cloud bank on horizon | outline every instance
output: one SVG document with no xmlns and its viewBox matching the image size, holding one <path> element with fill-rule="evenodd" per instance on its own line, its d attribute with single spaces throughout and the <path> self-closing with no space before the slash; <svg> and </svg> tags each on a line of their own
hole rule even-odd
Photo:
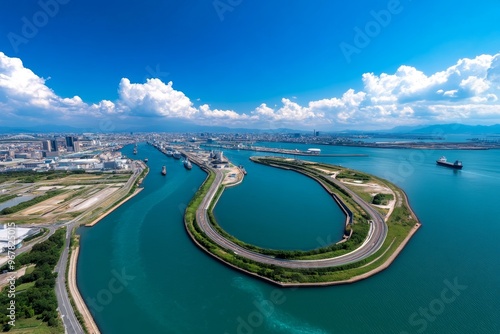
<svg viewBox="0 0 500 334">
<path fill-rule="evenodd" d="M 196 106 L 191 99 L 182 92 L 173 88 L 173 82 L 166 83 L 157 78 L 149 79 L 144 83 L 131 83 L 129 79 L 123 77 L 118 86 L 118 100 L 103 100 L 98 103 L 87 103 L 77 96 L 70 98 L 59 96 L 47 86 L 47 79 L 41 78 L 23 64 L 21 59 L 9 57 L 0 51 L 0 109 L 2 113 L 0 126 L 52 124 L 78 126 L 87 126 L 105 119 L 125 125 L 154 122 L 182 120 L 201 125 L 214 125 L 231 127 L 264 128 L 290 127 L 299 129 L 312 128 L 332 131 L 346 129 L 380 129 L 403 125 L 413 125 L 456 122 L 468 124 L 490 124 L 500 122 L 500 53 L 493 55 L 483 54 L 472 59 L 466 58 L 458 60 L 456 64 L 433 74 L 427 75 L 412 66 L 401 65 L 394 74 L 365 73 L 362 77 L 363 89 L 359 91 L 350 88 L 341 96 L 312 101 L 303 106 L 287 98 L 281 98 L 282 106 L 270 107 L 265 102 L 248 112 L 215 109 L 207 104 Z"/>
</svg>

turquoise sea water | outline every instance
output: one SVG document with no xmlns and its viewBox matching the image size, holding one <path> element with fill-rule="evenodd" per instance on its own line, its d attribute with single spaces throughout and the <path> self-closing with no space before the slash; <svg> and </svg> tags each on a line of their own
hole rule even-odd
<svg viewBox="0 0 500 334">
<path fill-rule="evenodd" d="M 331 147 L 321 146 L 324 153 L 367 153 L 367 158 L 310 158 L 316 160 L 350 167 L 390 179 L 405 190 L 423 226 L 392 265 L 383 272 L 356 284 L 323 288 L 280 289 L 228 268 L 203 253 L 187 237 L 182 221 L 183 209 L 206 176 L 198 167 L 186 172 L 181 162 L 165 156 L 149 146 L 140 143 L 138 158 L 148 158 L 151 171 L 144 183 L 146 189 L 92 228 L 81 228 L 81 251 L 78 266 L 78 285 L 103 333 L 424 333 L 500 333 L 500 242 L 500 207 L 498 203 L 500 184 L 500 151 L 429 151 Z M 248 159 L 252 152 L 227 150 L 226 155 L 235 163 L 244 165 L 249 173 L 243 184 L 224 193 L 215 211 L 220 224 L 243 240 L 273 247 L 312 248 L 318 240 L 338 239 L 341 233 L 338 211 L 318 185 L 297 174 L 253 164 Z M 441 155 L 462 160 L 465 167 L 461 172 L 434 165 Z M 305 149 L 304 145 L 268 144 L 283 147 Z M 167 165 L 167 177 L 160 175 L 161 165 Z M 132 157 L 132 147 L 124 147 L 123 152 Z"/>
</svg>

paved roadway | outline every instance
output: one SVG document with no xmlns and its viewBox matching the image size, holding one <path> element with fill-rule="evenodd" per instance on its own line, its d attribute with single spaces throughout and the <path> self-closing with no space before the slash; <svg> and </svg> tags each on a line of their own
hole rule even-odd
<svg viewBox="0 0 500 334">
<path fill-rule="evenodd" d="M 208 209 L 213 198 L 223 179 L 223 175 L 221 171 L 213 170 L 217 175 L 211 187 L 196 212 L 197 221 L 200 227 L 212 241 L 224 248 L 228 249 L 241 256 L 257 262 L 289 268 L 321 268 L 338 266 L 355 262 L 367 258 L 379 250 L 383 243 L 387 235 L 388 228 L 380 214 L 372 207 L 353 192 L 338 181 L 332 178 L 332 181 L 349 193 L 352 197 L 372 218 L 369 235 L 363 244 L 355 250 L 347 254 L 333 258 L 318 260 L 291 260 L 281 259 L 270 256 L 257 253 L 244 248 L 228 240 L 219 234 L 214 227 L 210 224 L 208 216 Z"/>
<path fill-rule="evenodd" d="M 66 281 L 66 272 L 68 260 L 69 248 L 70 240 L 74 222 L 73 222 L 68 226 L 67 230 L 64 247 L 63 251 L 58 263 L 55 268 L 55 270 L 58 274 L 55 287 L 58 306 L 66 333 L 73 334 L 85 334 L 79 322 L 76 317 L 68 296 L 65 283 Z"/>
</svg>

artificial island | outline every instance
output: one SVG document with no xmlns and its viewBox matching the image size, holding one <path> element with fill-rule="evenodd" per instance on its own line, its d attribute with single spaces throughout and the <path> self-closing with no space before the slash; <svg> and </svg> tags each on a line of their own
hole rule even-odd
<svg viewBox="0 0 500 334">
<path fill-rule="evenodd" d="M 185 213 L 185 224 L 189 235 L 198 246 L 212 256 L 234 268 L 281 286 L 298 286 L 331 285 L 352 283 L 376 274 L 388 267 L 421 225 L 408 203 L 407 197 L 403 190 L 391 183 L 375 176 L 338 166 L 289 158 L 271 157 L 251 157 L 252 162 L 300 173 L 317 181 L 332 197 L 332 204 L 340 207 L 346 216 L 344 234 L 343 238 L 337 242 L 320 248 L 308 251 L 296 251 L 265 249 L 244 242 L 227 233 L 218 224 L 213 213 L 213 209 L 225 188 L 241 182 L 243 176 L 237 178 L 219 168 L 214 168 L 196 156 L 183 152 L 207 173 L 207 178 L 193 198 Z M 231 176 L 235 182 L 228 181 Z"/>
</svg>

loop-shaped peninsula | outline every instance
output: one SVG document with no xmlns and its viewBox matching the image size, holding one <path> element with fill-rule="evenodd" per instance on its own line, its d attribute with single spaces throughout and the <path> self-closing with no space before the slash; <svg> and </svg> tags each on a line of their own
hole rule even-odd
<svg viewBox="0 0 500 334">
<path fill-rule="evenodd" d="M 332 285 L 350 283 L 366 278 L 379 272 L 388 267 L 421 225 L 409 205 L 407 197 L 403 190 L 391 183 L 378 177 L 339 166 L 315 162 L 275 157 L 251 157 L 252 162 L 300 173 L 317 181 L 332 197 L 333 202 L 340 207 L 346 216 L 343 240 L 309 251 L 296 251 L 265 249 L 245 243 L 224 231 L 217 223 L 212 211 L 225 187 L 225 173 L 190 155 L 191 160 L 199 165 L 208 175 L 186 209 L 184 220 L 187 232 L 195 243 L 203 250 L 217 259 L 232 267 L 252 275 L 282 286 Z"/>
</svg>

